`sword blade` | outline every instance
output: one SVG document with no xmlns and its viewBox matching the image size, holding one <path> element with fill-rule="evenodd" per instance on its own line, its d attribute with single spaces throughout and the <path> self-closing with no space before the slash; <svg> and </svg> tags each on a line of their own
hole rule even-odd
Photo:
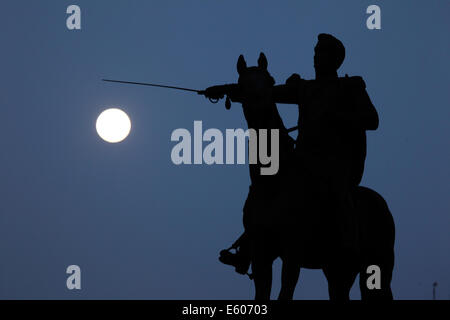
<svg viewBox="0 0 450 320">
<path fill-rule="evenodd" d="M 102 79 L 102 81 L 116 83 L 129 84 L 147 86 L 158 87 L 171 89 L 187 91 L 199 93 L 203 91 L 189 88 L 187 88 L 172 86 L 158 84 L 148 83 L 137 82 L 125 81 L 118 80 Z"/>
</svg>

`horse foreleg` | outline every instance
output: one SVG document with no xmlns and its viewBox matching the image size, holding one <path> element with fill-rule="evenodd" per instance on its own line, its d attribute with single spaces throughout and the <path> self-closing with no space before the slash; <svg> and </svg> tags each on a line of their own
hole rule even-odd
<svg viewBox="0 0 450 320">
<path fill-rule="evenodd" d="M 292 262 L 288 260 L 284 260 L 282 266 L 281 285 L 281 289 L 277 300 L 292 300 L 294 294 L 295 288 L 297 284 L 300 272 L 300 266 L 298 263 Z"/>
<path fill-rule="evenodd" d="M 255 288 L 255 300 L 270 300 L 271 289 L 272 283 L 272 263 L 269 261 L 260 260 L 256 260 L 252 262 L 252 271 Z"/>
</svg>

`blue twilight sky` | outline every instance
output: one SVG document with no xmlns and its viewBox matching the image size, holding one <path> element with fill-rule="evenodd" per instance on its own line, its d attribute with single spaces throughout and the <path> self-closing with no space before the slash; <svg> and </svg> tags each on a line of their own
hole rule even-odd
<svg viewBox="0 0 450 320">
<path fill-rule="evenodd" d="M 348 54 L 339 74 L 362 75 L 381 120 L 379 130 L 368 133 L 368 156 L 363 184 L 375 189 L 385 197 L 393 213 L 397 228 L 396 263 L 392 285 L 395 297 L 403 299 L 430 299 L 434 280 L 438 282 L 437 298 L 450 299 L 450 190 L 449 25 L 450 3 L 446 1 L 209 1 L 202 0 L 172 1 L 2 0 L 0 16 L 0 215 L 0 298 L 250 299 L 254 296 L 252 283 L 217 261 L 218 251 L 231 243 L 242 232 L 241 211 L 248 189 L 249 179 L 247 166 L 175 166 L 171 161 L 171 132 L 177 128 L 193 129 L 193 120 L 202 120 L 204 128 L 246 128 L 241 108 L 237 103 L 228 112 L 221 103 L 214 105 L 194 94 L 160 89 L 101 83 L 103 77 L 165 83 L 202 89 L 210 85 L 237 81 L 235 64 L 239 54 L 244 53 L 249 65 L 254 65 L 260 51 L 264 51 L 269 61 L 269 70 L 279 84 L 296 71 L 306 78 L 313 78 L 313 49 L 319 32 L 331 33 L 342 40 Z M 95 132 L 95 121 L 100 112 L 109 107 L 120 107 L 129 114 L 133 127 L 130 136 L 120 144 L 107 144 Z M 328 298 L 325 279 L 321 271 L 303 270 L 294 298 Z M 66 27 L 66 8 L 71 4 L 80 5 L 82 12 L 82 31 L 69 31 Z M 82 291 L 66 290 L 66 266 L 78 264 L 82 271 Z M 366 29 L 366 9 L 371 3 L 381 6 L 382 30 Z M 288 127 L 297 121 L 297 108 L 284 105 L 279 107 Z M 276 261 L 274 271 L 274 297 L 279 289 L 280 261 Z M 359 298 L 358 289 L 354 286 L 351 297 Z"/>
</svg>

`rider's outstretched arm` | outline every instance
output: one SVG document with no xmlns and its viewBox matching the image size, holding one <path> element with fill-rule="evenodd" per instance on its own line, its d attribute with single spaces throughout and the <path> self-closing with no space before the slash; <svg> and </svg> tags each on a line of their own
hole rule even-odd
<svg viewBox="0 0 450 320">
<path fill-rule="evenodd" d="M 288 104 L 295 104 L 295 105 L 299 104 L 299 96 L 300 88 L 298 84 L 287 84 L 283 85 L 278 85 L 273 87 L 272 90 L 271 94 L 273 102 L 277 103 Z"/>
<path fill-rule="evenodd" d="M 286 82 L 286 84 L 282 85 L 273 86 L 270 90 L 269 96 L 272 101 L 276 103 L 295 104 L 299 104 L 299 99 L 303 85 L 304 80 L 302 80 L 298 74 L 293 74 Z M 220 99 L 227 95 L 232 102 L 238 102 L 242 103 L 244 100 L 245 94 L 239 84 L 229 84 L 223 85 L 212 86 L 206 89 L 203 94 L 209 98 Z"/>
<path fill-rule="evenodd" d="M 301 92 L 303 87 L 304 79 L 303 81 L 298 73 L 294 73 L 287 79 L 285 85 L 277 85 L 272 88 L 272 98 L 275 103 L 294 104 L 299 104 Z"/>
</svg>

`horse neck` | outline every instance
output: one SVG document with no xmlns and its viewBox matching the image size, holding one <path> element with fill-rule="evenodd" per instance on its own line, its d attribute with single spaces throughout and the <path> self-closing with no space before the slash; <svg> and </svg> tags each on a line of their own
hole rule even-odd
<svg viewBox="0 0 450 320">
<path fill-rule="evenodd" d="M 255 103 L 244 103 L 243 106 L 244 115 L 247 122 L 248 127 L 259 131 L 259 129 L 280 129 L 284 128 L 281 118 L 276 107 L 276 103 Z"/>
</svg>

